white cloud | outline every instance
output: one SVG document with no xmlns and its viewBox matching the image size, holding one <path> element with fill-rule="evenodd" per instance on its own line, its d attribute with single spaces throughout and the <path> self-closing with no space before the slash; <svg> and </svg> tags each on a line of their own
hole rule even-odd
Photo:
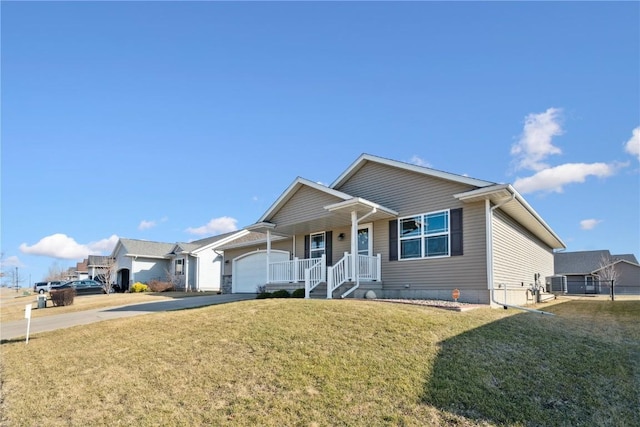
<svg viewBox="0 0 640 427">
<path fill-rule="evenodd" d="M 156 226 L 157 224 L 157 222 L 153 220 L 149 221 L 145 220 L 142 220 L 138 226 L 138 230 L 145 230 L 150 229 Z"/>
<path fill-rule="evenodd" d="M 417 155 L 413 155 L 409 161 L 409 163 L 419 166 L 427 167 L 431 167 L 431 164 L 430 164 L 426 161 Z"/>
<path fill-rule="evenodd" d="M 581 229 L 586 230 L 590 230 L 594 228 L 600 223 L 602 222 L 602 220 L 594 219 L 586 219 L 581 221 L 580 220 L 580 225 Z"/>
<path fill-rule="evenodd" d="M 568 163 L 543 170 L 529 177 L 516 179 L 514 186 L 518 191 L 524 194 L 538 191 L 542 191 L 562 193 L 565 185 L 573 183 L 583 183 L 588 176 L 594 176 L 602 178 L 610 176 L 614 174 L 620 165 L 613 164 L 599 163 L 585 164 L 587 163 Z"/>
<path fill-rule="evenodd" d="M 215 218 L 211 219 L 206 225 L 194 228 L 190 227 L 185 230 L 187 232 L 191 234 L 199 235 L 212 234 L 220 234 L 237 230 L 237 220 L 231 217 L 223 216 L 225 217 Z"/>
<path fill-rule="evenodd" d="M 162 223 L 168 221 L 168 217 L 164 216 L 159 221 L 155 220 L 151 220 L 147 221 L 148 220 L 142 220 L 138 226 L 138 230 L 145 230 L 150 229 L 155 227 L 160 223 Z"/>
<path fill-rule="evenodd" d="M 637 157 L 640 162 L 640 127 L 635 127 L 637 128 L 633 129 L 631 138 L 626 142 L 625 147 L 626 152 Z"/>
<path fill-rule="evenodd" d="M 517 157 L 517 168 L 541 171 L 549 166 L 542 161 L 547 157 L 554 154 L 561 154 L 561 150 L 552 144 L 552 138 L 562 134 L 563 132 L 560 122 L 560 117 L 562 110 L 557 108 L 549 108 L 545 112 L 536 114 L 534 113 L 528 115 L 525 120 L 524 129 L 519 141 L 511 147 L 511 154 Z"/>
<path fill-rule="evenodd" d="M 24 265 L 19 259 L 17 256 L 10 256 L 5 259 L 2 260 L 2 269 L 6 268 L 7 267 L 17 267 L 21 268 L 25 266 Z"/>
<path fill-rule="evenodd" d="M 62 259 L 81 259 L 85 258 L 90 254 L 110 253 L 113 249 L 118 240 L 118 236 L 113 235 L 108 238 L 86 244 L 81 244 L 77 242 L 73 238 L 61 233 L 57 233 L 43 238 L 35 244 L 30 246 L 23 242 L 19 247 L 22 253 L 34 255 L 47 256 Z"/>
</svg>

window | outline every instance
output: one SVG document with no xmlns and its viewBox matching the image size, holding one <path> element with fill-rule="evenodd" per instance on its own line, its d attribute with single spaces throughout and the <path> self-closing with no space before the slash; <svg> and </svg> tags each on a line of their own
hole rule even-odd
<svg viewBox="0 0 640 427">
<path fill-rule="evenodd" d="M 175 262 L 175 275 L 182 275 L 184 274 L 184 270 L 183 266 L 184 264 L 184 260 L 182 259 L 176 259 Z"/>
<path fill-rule="evenodd" d="M 321 256 L 325 254 L 325 233 L 324 232 L 320 233 L 310 234 L 310 258 L 321 258 Z"/>
<path fill-rule="evenodd" d="M 399 219 L 398 224 L 399 249 L 400 259 L 428 258 L 433 257 L 441 257 L 450 255 L 449 220 L 449 211 L 447 210 L 413 216 Z"/>
</svg>

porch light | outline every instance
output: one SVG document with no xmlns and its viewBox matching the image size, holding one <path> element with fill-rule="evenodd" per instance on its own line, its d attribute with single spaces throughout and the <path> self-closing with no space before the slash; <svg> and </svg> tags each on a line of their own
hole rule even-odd
<svg viewBox="0 0 640 427">
<path fill-rule="evenodd" d="M 341 241 L 343 241 L 345 236 L 345 234 L 344 233 L 340 233 L 338 236 L 338 240 Z"/>
</svg>

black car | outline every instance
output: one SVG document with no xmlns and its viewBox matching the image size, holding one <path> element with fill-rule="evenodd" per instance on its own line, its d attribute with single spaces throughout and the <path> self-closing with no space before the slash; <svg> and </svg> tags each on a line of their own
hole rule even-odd
<svg viewBox="0 0 640 427">
<path fill-rule="evenodd" d="M 97 294 L 101 294 L 106 293 L 104 286 L 100 283 L 94 280 L 90 280 L 76 280 L 67 282 L 59 286 L 52 286 L 50 291 L 53 291 L 71 288 L 75 289 L 77 295 Z"/>
</svg>

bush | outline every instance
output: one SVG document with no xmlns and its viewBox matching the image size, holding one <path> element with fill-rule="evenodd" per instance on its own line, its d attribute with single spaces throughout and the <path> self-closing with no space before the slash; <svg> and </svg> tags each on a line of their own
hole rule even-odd
<svg viewBox="0 0 640 427">
<path fill-rule="evenodd" d="M 149 291 L 149 287 L 147 285 L 140 282 L 137 282 L 133 284 L 131 288 L 131 292 L 139 293 L 141 292 L 145 292 Z"/>
<path fill-rule="evenodd" d="M 76 294 L 75 289 L 71 288 L 55 290 L 50 291 L 50 295 L 53 306 L 65 306 L 72 305 L 74 301 L 74 298 Z"/>
<path fill-rule="evenodd" d="M 269 292 L 263 291 L 265 292 L 258 293 L 257 298 L 258 299 L 265 299 L 272 298 L 272 294 Z"/>
<path fill-rule="evenodd" d="M 278 290 L 272 293 L 272 297 L 275 298 L 289 298 L 290 296 L 290 295 L 289 291 L 282 289 L 283 290 Z"/>
<path fill-rule="evenodd" d="M 174 291 L 174 286 L 172 283 L 165 281 L 155 280 L 151 280 L 147 285 L 150 291 L 155 292 L 163 292 Z"/>
<path fill-rule="evenodd" d="M 293 291 L 291 295 L 292 298 L 304 298 L 305 296 L 305 289 L 303 288 L 298 288 Z"/>
</svg>

